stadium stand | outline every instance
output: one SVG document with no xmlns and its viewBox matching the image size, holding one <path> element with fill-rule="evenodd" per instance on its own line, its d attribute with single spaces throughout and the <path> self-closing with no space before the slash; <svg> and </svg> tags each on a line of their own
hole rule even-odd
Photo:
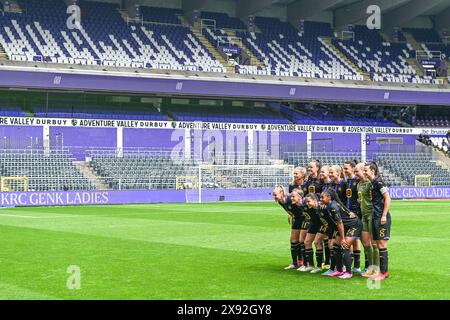
<svg viewBox="0 0 450 320">
<path fill-rule="evenodd" d="M 434 162 L 430 153 L 416 153 L 412 154 L 404 153 L 394 154 L 396 153 L 385 154 L 381 153 L 376 155 L 375 159 L 383 169 L 387 170 L 402 179 L 402 185 L 415 186 L 415 175 L 431 175 L 431 186 L 446 186 L 450 185 L 450 171 Z"/>
<path fill-rule="evenodd" d="M 39 61 L 88 65 L 99 65 L 125 67 L 140 67 L 166 69 L 217 72 L 225 72 L 224 68 L 201 43 L 189 28 L 181 26 L 179 22 L 175 23 L 177 10 L 162 9 L 161 19 L 155 17 L 156 13 L 148 13 L 148 19 L 168 21 L 173 25 L 148 24 L 142 25 L 134 23 L 128 25 L 119 14 L 118 5 L 109 3 L 97 3 L 84 1 L 80 3 L 83 13 L 82 28 L 68 31 L 66 25 L 66 6 L 63 1 L 51 0 L 45 2 L 34 0 L 20 0 L 20 6 L 25 9 L 25 13 L 6 13 L 0 16 L 0 43 L 4 48 L 10 60 L 29 61 Z"/>
<path fill-rule="evenodd" d="M 152 189 L 174 189 L 182 187 L 177 180 L 191 178 L 191 182 L 198 178 L 199 163 L 208 164 L 197 159 L 188 159 L 184 158 L 174 159 L 169 152 L 159 151 L 140 151 L 126 150 L 122 158 L 113 152 L 107 151 L 90 151 L 91 160 L 90 164 L 99 177 L 106 181 L 110 188 L 115 190 Z M 231 167 L 206 166 L 202 173 L 202 188 L 209 188 L 270 188 L 274 186 L 274 181 L 288 182 L 286 178 L 287 174 L 283 169 L 266 167 L 265 168 L 249 167 L 244 170 Z M 269 164 L 267 157 L 254 162 L 242 155 L 230 160 L 223 157 L 221 161 L 208 162 L 215 165 L 226 164 L 230 165 L 239 164 Z"/>
<path fill-rule="evenodd" d="M 423 115 L 425 116 L 418 116 L 416 117 L 415 126 L 422 127 L 450 127 L 450 118 L 445 116 L 444 116 Z"/>
<path fill-rule="evenodd" d="M 3 116 L 18 117 L 25 116 L 25 114 L 21 108 L 17 106 L 1 105 L 0 106 L 0 115 Z"/>
<path fill-rule="evenodd" d="M 139 23 L 127 21 L 121 15 L 118 4 L 99 2 L 79 1 L 83 13 L 81 29 L 68 30 L 66 26 L 66 4 L 61 0 L 51 0 L 43 2 L 38 0 L 18 0 L 23 13 L 7 12 L 0 16 L 0 42 L 10 61 L 45 62 L 85 65 L 99 65 L 120 67 L 226 73 L 227 69 L 195 34 L 194 27 L 184 26 L 179 16 L 183 15 L 183 10 L 141 6 L 143 21 Z M 305 21 L 302 29 L 298 30 L 291 25 L 276 18 L 256 17 L 257 32 L 249 32 L 242 21 L 225 13 L 202 12 L 200 18 L 214 20 L 215 27 L 208 25 L 201 32 L 214 47 L 218 45 L 218 37 L 222 37 L 227 42 L 247 47 L 260 62 L 250 64 L 238 64 L 235 69 L 239 74 L 284 76 L 329 79 L 354 80 L 365 80 L 369 76 L 373 81 L 404 82 L 425 84 L 438 83 L 434 77 L 417 75 L 417 70 L 406 61 L 416 56 L 411 44 L 386 42 L 378 31 L 359 26 L 354 27 L 355 40 L 341 40 L 336 38 L 329 23 Z M 405 29 L 421 42 L 425 51 L 438 50 L 450 57 L 450 48 L 442 43 L 436 31 L 431 29 Z M 236 41 L 235 35 L 242 40 Z"/>
<path fill-rule="evenodd" d="M 255 23 L 263 33 L 258 33 L 243 31 L 237 32 L 237 35 L 242 38 L 245 45 L 252 50 L 255 56 L 261 57 L 265 65 L 263 67 L 247 66 L 239 66 L 238 72 L 242 74 L 312 77 L 330 79 L 340 79 L 363 80 L 363 76 L 350 66 L 346 65 L 336 53 L 325 43 L 321 37 L 332 37 L 331 25 L 325 23 L 311 22 L 305 22 L 305 31 L 302 33 L 289 24 L 274 18 L 270 18 L 256 17 Z"/>
<path fill-rule="evenodd" d="M 148 120 L 167 121 L 168 117 L 159 112 L 157 109 L 152 106 L 148 105 L 144 107 L 138 105 L 128 104 L 125 106 L 102 106 L 98 105 L 82 106 L 75 106 L 69 103 L 59 102 L 56 106 L 49 107 L 48 112 L 46 107 L 42 106 L 37 106 L 33 107 L 34 114 L 38 117 L 63 118 L 102 119 L 118 119 L 141 120 Z"/>
<path fill-rule="evenodd" d="M 69 191 L 76 190 L 94 190 L 95 188 L 73 164 L 74 159 L 72 158 L 71 154 L 66 151 L 60 150 L 54 150 L 47 154 L 41 149 L 28 150 L 10 149 L 4 149 L 0 151 L 0 172 L 2 177 L 28 177 L 29 191 L 58 191 L 65 190 Z"/>
<path fill-rule="evenodd" d="M 397 124 L 385 118 L 380 111 L 376 114 L 369 106 L 357 106 L 353 105 L 349 106 L 343 105 L 333 106 L 329 106 L 322 104 L 317 105 L 306 105 L 294 108 L 290 108 L 285 106 L 281 107 L 280 111 L 288 117 L 292 122 L 299 124 L 307 124 L 326 125 L 326 124 L 337 125 L 374 126 L 391 127 L 398 126 Z"/>
<path fill-rule="evenodd" d="M 196 106 L 192 105 L 186 106 L 176 106 L 174 105 L 166 108 L 166 112 L 175 120 L 180 121 L 196 121 L 219 122 L 253 123 L 263 123 L 288 124 L 292 123 L 280 114 L 266 108 L 228 107 L 206 106 Z"/>
<path fill-rule="evenodd" d="M 441 43 L 441 38 L 437 31 L 433 29 L 419 28 L 403 28 L 403 31 L 410 33 L 414 38 L 417 42 L 424 43 Z"/>
<path fill-rule="evenodd" d="M 123 157 L 117 157 L 115 153 L 98 151 L 90 153 L 92 158 L 90 165 L 98 175 L 104 179 L 111 189 L 115 190 L 150 189 L 176 189 L 176 176 L 195 176 L 198 171 L 195 167 L 194 162 L 189 160 L 180 160 L 180 162 L 176 162 L 171 159 L 169 154 L 150 152 L 126 152 Z"/>
<path fill-rule="evenodd" d="M 449 138 L 445 137 L 432 137 L 425 135 L 420 135 L 418 139 L 417 140 L 425 145 L 433 147 L 435 151 L 441 152 L 448 157 L 450 157 L 450 142 Z"/>
<path fill-rule="evenodd" d="M 355 40 L 343 40 L 333 39 L 333 44 L 341 50 L 347 58 L 364 71 L 370 73 L 371 77 L 374 81 L 401 82 L 406 82 L 426 84 L 437 83 L 436 79 L 428 76 L 418 76 L 416 71 L 407 61 L 408 58 L 414 58 L 415 54 L 410 44 L 386 42 L 377 30 L 368 30 L 365 26 L 355 26 L 354 30 Z"/>
<path fill-rule="evenodd" d="M 181 21 L 178 16 L 183 14 L 183 11 L 181 9 L 163 8 L 153 7 L 141 6 L 140 9 L 144 19 L 144 21 L 149 22 L 159 23 L 166 24 L 181 25 Z"/>
<path fill-rule="evenodd" d="M 216 28 L 221 29 L 247 30 L 247 27 L 240 19 L 232 17 L 225 13 L 208 12 L 204 11 L 205 12 L 201 12 L 201 18 L 204 19 L 214 20 Z"/>
</svg>

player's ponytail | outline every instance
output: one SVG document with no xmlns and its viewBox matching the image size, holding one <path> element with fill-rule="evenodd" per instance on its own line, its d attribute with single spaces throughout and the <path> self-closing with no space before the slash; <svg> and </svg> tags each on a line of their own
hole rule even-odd
<svg viewBox="0 0 450 320">
<path fill-rule="evenodd" d="M 319 173 L 322 167 L 322 164 L 320 160 L 318 159 L 317 159 L 314 161 L 318 169 L 318 171 Z"/>
<path fill-rule="evenodd" d="M 349 165 L 354 169 L 358 163 L 358 160 L 348 160 L 343 164 L 348 165 Z"/>
<path fill-rule="evenodd" d="M 374 172 L 375 176 L 375 179 L 382 179 L 381 173 L 379 169 L 378 164 L 374 161 L 372 161 L 368 163 L 365 165 L 369 166 L 369 169 Z"/>
</svg>

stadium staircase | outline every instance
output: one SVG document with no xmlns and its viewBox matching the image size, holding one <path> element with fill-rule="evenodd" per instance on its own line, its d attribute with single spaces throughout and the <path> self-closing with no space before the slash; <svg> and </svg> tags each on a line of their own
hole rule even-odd
<svg viewBox="0 0 450 320">
<path fill-rule="evenodd" d="M 416 71 L 417 75 L 422 76 L 424 76 L 424 71 L 422 67 L 420 66 L 415 58 L 409 58 L 406 60 L 409 65 Z"/>
<path fill-rule="evenodd" d="M 22 13 L 23 11 L 22 9 L 16 0 L 11 0 L 10 3 L 10 12 L 15 13 Z"/>
<path fill-rule="evenodd" d="M 423 49 L 418 42 L 417 42 L 412 34 L 408 32 L 402 31 L 403 34 L 407 42 L 408 43 L 412 45 L 413 49 L 417 51 L 418 50 L 423 50 Z"/>
<path fill-rule="evenodd" d="M 230 29 L 224 29 L 224 31 L 232 37 L 238 47 L 246 53 L 250 58 L 251 64 L 252 66 L 263 67 L 264 63 L 260 61 L 246 45 L 242 42 L 241 38 L 237 37 L 236 30 Z"/>
<path fill-rule="evenodd" d="M 8 57 L 4 49 L 0 43 L 0 61 L 8 60 Z"/>
<path fill-rule="evenodd" d="M 182 15 L 177 15 L 178 18 L 181 22 L 182 26 L 190 28 L 191 30 L 197 38 L 206 48 L 213 56 L 216 59 L 226 68 L 227 73 L 235 73 L 235 69 L 233 66 L 229 66 L 228 63 L 222 55 L 217 49 L 217 48 L 210 43 L 202 33 L 200 28 L 196 28 L 192 26 L 186 18 Z"/>
<path fill-rule="evenodd" d="M 206 48 L 213 56 L 213 57 L 221 63 L 226 69 L 227 73 L 235 73 L 235 69 L 233 66 L 229 66 L 228 63 L 222 55 L 217 49 L 217 48 L 210 43 L 203 34 L 202 34 L 200 29 L 194 28 L 191 27 L 191 29 L 194 34 L 197 38 Z"/>
<path fill-rule="evenodd" d="M 90 167 L 88 163 L 83 161 L 77 161 L 75 162 L 74 163 L 75 167 L 83 174 L 86 179 L 87 179 L 95 186 L 96 190 L 112 190 L 108 186 L 104 180 L 97 175 L 96 174 L 92 167 Z"/>
<path fill-rule="evenodd" d="M 390 36 L 387 34 L 383 32 L 380 32 L 380 34 L 385 41 L 388 42 L 393 42 Z"/>
<path fill-rule="evenodd" d="M 362 70 L 355 64 L 344 55 L 333 43 L 330 37 L 322 37 L 321 38 L 331 49 L 344 63 L 351 67 L 358 73 L 363 76 L 365 81 L 371 81 L 370 74 Z"/>
</svg>

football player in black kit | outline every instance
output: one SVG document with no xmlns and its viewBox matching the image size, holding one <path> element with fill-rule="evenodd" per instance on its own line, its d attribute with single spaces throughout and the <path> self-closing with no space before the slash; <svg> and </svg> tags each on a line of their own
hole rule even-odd
<svg viewBox="0 0 450 320">
<path fill-rule="evenodd" d="M 337 165 L 334 165 L 330 167 L 329 174 L 331 181 L 332 179 L 331 187 L 338 195 L 341 202 L 345 204 L 347 201 L 346 188 L 347 190 L 347 184 L 344 178 L 343 177 L 342 170 L 341 166 Z"/>
<path fill-rule="evenodd" d="M 345 204 L 348 209 L 356 214 L 362 222 L 362 215 L 360 207 L 358 200 L 358 180 L 354 172 L 357 164 L 357 160 L 350 160 L 345 162 L 344 167 L 344 175 L 347 179 L 346 197 L 347 197 Z M 360 267 L 361 245 L 359 240 L 354 242 L 353 249 L 353 261 L 354 259 L 353 273 L 361 274 L 362 272 Z M 369 263 L 367 257 L 365 260 L 365 268 L 369 268 Z"/>
<path fill-rule="evenodd" d="M 334 251 L 337 270 L 328 276 L 334 277 L 338 277 L 341 279 L 348 279 L 352 278 L 352 273 L 351 268 L 352 260 L 350 251 L 350 247 L 353 245 L 354 241 L 360 238 L 362 230 L 362 223 L 355 213 L 352 212 L 343 205 L 334 189 L 329 189 L 322 192 L 320 199 L 321 203 L 321 209 L 326 211 L 330 219 L 333 223 L 336 229 L 333 233 L 333 238 L 335 238 L 335 244 Z M 342 270 L 345 264 L 345 272 Z"/>
<path fill-rule="evenodd" d="M 321 161 L 317 160 L 316 160 L 311 162 L 308 165 L 308 171 L 309 175 L 307 181 L 308 194 L 309 193 L 313 193 L 320 194 L 322 191 L 323 186 L 323 182 L 320 178 Z"/>
<path fill-rule="evenodd" d="M 305 168 L 301 167 L 296 167 L 294 170 L 294 177 L 292 181 L 289 186 L 289 192 L 291 195 L 293 191 L 297 189 L 302 190 L 304 195 L 308 194 L 306 178 L 307 180 L 307 172 Z M 307 212 L 304 212 L 303 216 L 301 219 L 301 225 L 300 238 L 299 240 L 300 244 L 298 265 L 306 265 L 306 261 L 304 260 L 305 250 L 305 240 L 309 226 L 310 222 L 310 217 Z M 300 203 L 297 204 L 300 205 Z"/>
<path fill-rule="evenodd" d="M 372 212 L 372 217 L 373 221 L 372 225 L 373 231 L 373 239 L 376 243 L 379 250 L 380 260 L 380 271 L 378 274 L 374 274 L 371 278 L 376 281 L 381 281 L 389 277 L 388 268 L 388 242 L 390 238 L 391 220 L 391 216 L 389 211 L 391 202 L 391 198 L 389 193 L 389 189 L 383 181 L 380 175 L 378 165 L 374 162 L 366 163 L 365 170 L 365 174 L 372 184 L 371 188 L 372 202 L 373 207 Z"/>
<path fill-rule="evenodd" d="M 324 275 L 326 275 L 332 271 L 329 271 L 335 268 L 334 259 L 332 258 L 333 248 L 333 240 L 328 238 L 327 233 L 323 234 L 323 245 L 325 256 L 325 261 L 323 264 L 322 269 L 326 270 L 328 271 L 325 271 Z M 331 187 L 332 182 L 329 176 L 329 174 L 330 166 L 322 166 L 322 167 L 320 171 L 320 177 L 323 181 L 323 184 L 322 191 L 327 189 Z M 319 239 L 316 240 L 319 241 Z"/>
<path fill-rule="evenodd" d="M 274 188 L 273 193 L 274 199 L 288 214 L 288 221 L 291 226 L 291 238 L 290 236 L 291 250 L 292 264 L 285 268 L 287 270 L 300 268 L 299 267 L 298 263 L 300 250 L 300 245 L 299 241 L 300 235 L 301 224 L 304 218 L 303 213 L 304 209 L 302 205 L 298 206 L 293 204 L 290 196 L 286 194 L 285 189 L 281 186 Z M 301 198 L 303 198 L 303 193 L 300 189 L 295 189 L 297 194 Z"/>
</svg>

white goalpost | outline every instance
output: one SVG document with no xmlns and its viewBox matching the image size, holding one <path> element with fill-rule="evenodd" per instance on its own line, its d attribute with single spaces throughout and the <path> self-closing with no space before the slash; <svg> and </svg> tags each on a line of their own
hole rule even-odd
<svg viewBox="0 0 450 320">
<path fill-rule="evenodd" d="M 202 203 L 205 190 L 218 189 L 232 189 L 239 193 L 244 193 L 251 190 L 273 188 L 279 185 L 287 186 L 292 179 L 294 167 L 293 165 L 280 164 L 260 165 L 225 165 L 199 164 L 196 176 L 182 177 L 190 188 L 185 188 L 186 192 L 186 202 L 191 202 Z"/>
</svg>

